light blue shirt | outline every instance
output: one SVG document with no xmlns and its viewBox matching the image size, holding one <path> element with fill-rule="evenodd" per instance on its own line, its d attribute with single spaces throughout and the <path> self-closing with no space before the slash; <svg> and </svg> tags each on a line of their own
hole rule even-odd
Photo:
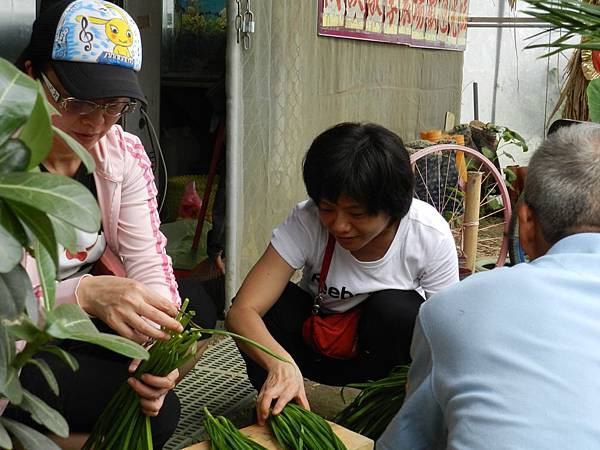
<svg viewBox="0 0 600 450">
<path fill-rule="evenodd" d="M 409 375 L 409 390 L 405 403 L 377 443 L 377 450 L 405 449 L 508 450 L 577 450 L 600 449 L 600 233 L 582 233 L 566 237 L 554 245 L 546 255 L 528 263 L 477 274 L 436 294 L 422 305 L 415 328 L 412 349 L 413 362 Z"/>
</svg>

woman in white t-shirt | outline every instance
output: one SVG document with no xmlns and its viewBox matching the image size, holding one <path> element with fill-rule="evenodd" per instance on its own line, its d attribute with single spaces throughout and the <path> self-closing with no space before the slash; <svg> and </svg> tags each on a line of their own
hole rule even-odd
<svg viewBox="0 0 600 450">
<path fill-rule="evenodd" d="M 309 407 L 304 389 L 303 376 L 325 384 L 338 385 L 385 377 L 394 366 L 410 363 L 409 349 L 415 320 L 420 304 L 432 294 L 458 280 L 458 260 L 454 241 L 448 225 L 432 206 L 413 198 L 414 178 L 408 154 L 401 139 L 389 130 L 374 124 L 343 123 L 326 131 L 315 139 L 305 157 L 303 168 L 304 180 L 310 199 L 298 204 L 284 222 L 274 230 L 270 245 L 246 278 L 227 317 L 226 325 L 230 329 L 255 340 L 290 360 L 292 364 L 282 362 L 240 343 L 250 380 L 259 393 L 257 401 L 258 423 L 264 423 L 273 400 L 277 400 L 272 412 L 278 414 L 289 401 L 294 400 L 304 407 Z M 357 308 L 361 310 L 357 333 L 357 355 L 349 359 L 332 358 L 318 352 L 302 338 L 302 324 L 312 313 L 329 236 L 336 240 L 322 289 L 321 314 L 339 313 Z M 289 282 L 294 271 L 302 268 L 303 275 L 299 285 Z"/>
</svg>

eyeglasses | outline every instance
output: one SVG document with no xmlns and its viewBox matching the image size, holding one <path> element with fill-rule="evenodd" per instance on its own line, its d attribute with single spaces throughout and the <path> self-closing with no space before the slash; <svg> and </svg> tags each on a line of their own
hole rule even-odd
<svg viewBox="0 0 600 450">
<path fill-rule="evenodd" d="M 43 72 L 41 75 L 45 85 L 53 99 L 65 113 L 81 115 L 88 115 L 101 108 L 105 115 L 115 118 L 134 111 L 138 103 L 134 101 L 109 102 L 100 104 L 92 101 L 78 99 L 73 97 L 63 98 L 60 93 Z"/>
</svg>

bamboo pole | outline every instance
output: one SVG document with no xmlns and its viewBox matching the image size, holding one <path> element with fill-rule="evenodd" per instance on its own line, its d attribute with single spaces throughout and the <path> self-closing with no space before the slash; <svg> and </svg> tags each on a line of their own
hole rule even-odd
<svg viewBox="0 0 600 450">
<path fill-rule="evenodd" d="M 467 174 L 467 185 L 465 195 L 465 210 L 463 220 L 463 251 L 466 259 L 465 268 L 472 273 L 475 269 L 478 235 L 480 200 L 481 194 L 482 172 L 469 171 Z"/>
</svg>

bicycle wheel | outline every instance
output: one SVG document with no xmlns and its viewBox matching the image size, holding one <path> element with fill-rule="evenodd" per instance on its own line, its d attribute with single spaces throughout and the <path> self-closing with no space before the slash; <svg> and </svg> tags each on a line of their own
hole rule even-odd
<svg viewBox="0 0 600 450">
<path fill-rule="evenodd" d="M 465 192 L 465 171 L 478 171 L 483 173 L 481 187 L 479 229 L 476 260 L 496 258 L 496 267 L 504 265 L 508 251 L 508 231 L 511 215 L 511 205 L 508 192 L 502 175 L 490 160 L 477 151 L 467 147 L 451 144 L 438 144 L 419 150 L 411 155 L 416 180 L 415 197 L 432 205 L 448 222 L 456 242 L 458 253 L 462 255 L 463 219 Z"/>
</svg>

